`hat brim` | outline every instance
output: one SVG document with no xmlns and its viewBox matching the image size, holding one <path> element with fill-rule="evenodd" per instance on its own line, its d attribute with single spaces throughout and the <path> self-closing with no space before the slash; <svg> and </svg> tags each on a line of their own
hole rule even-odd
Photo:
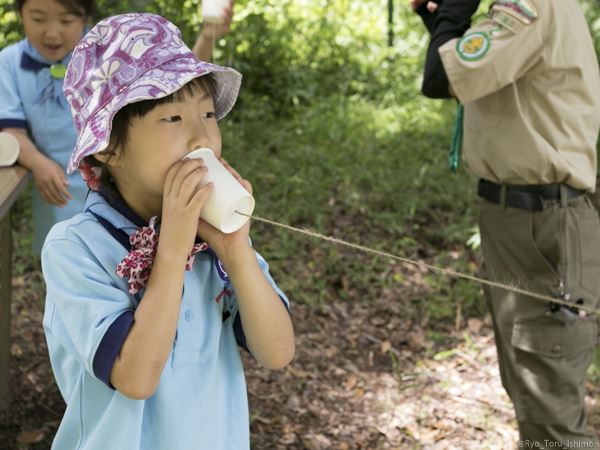
<svg viewBox="0 0 600 450">
<path fill-rule="evenodd" d="M 116 113 L 126 105 L 145 100 L 154 100 L 168 96 L 178 91 L 193 79 L 212 73 L 216 80 L 216 91 L 214 101 L 216 119 L 220 120 L 231 110 L 237 99 L 243 75 L 233 69 L 208 63 L 192 58 L 185 57 L 170 61 L 158 67 L 152 68 L 142 77 L 134 81 L 121 90 L 102 108 L 86 120 L 85 124 L 78 136 L 76 147 L 72 155 L 67 168 L 68 175 L 77 170 L 82 159 L 87 156 L 100 152 L 108 147 L 112 126 L 112 121 Z"/>
</svg>

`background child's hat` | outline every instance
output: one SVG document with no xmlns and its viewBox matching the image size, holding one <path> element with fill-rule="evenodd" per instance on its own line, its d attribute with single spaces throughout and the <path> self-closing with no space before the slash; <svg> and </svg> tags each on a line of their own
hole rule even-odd
<svg viewBox="0 0 600 450">
<path fill-rule="evenodd" d="M 110 17 L 101 21 L 89 32 L 75 48 L 64 80 L 64 93 L 71 106 L 71 110 L 78 133 L 78 139 L 67 168 L 68 173 L 75 171 L 84 157 L 102 151 L 108 146 L 113 116 L 125 105 L 138 101 L 165 97 L 177 91 L 194 78 L 211 73 L 216 78 L 215 114 L 218 120 L 223 117 L 232 109 L 238 95 L 242 76 L 235 70 L 200 61 L 184 43 L 179 30 L 169 21 L 157 15 L 145 13 L 136 13 Z"/>
</svg>

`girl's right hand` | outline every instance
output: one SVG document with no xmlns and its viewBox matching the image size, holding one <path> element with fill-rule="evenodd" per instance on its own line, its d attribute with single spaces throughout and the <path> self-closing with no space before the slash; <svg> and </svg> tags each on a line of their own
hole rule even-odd
<svg viewBox="0 0 600 450">
<path fill-rule="evenodd" d="M 192 249 L 195 239 L 201 210 L 213 189 L 212 182 L 201 188 L 199 187 L 203 179 L 207 174 L 207 169 L 202 159 L 185 159 L 177 162 L 168 170 L 165 180 L 163 196 L 161 227 L 158 252 L 162 254 L 167 254 L 186 261 Z"/>
<path fill-rule="evenodd" d="M 53 205 L 64 206 L 73 198 L 67 188 L 68 182 L 63 168 L 58 164 L 49 158 L 42 156 L 35 165 L 31 167 L 36 185 L 43 199 Z"/>
</svg>

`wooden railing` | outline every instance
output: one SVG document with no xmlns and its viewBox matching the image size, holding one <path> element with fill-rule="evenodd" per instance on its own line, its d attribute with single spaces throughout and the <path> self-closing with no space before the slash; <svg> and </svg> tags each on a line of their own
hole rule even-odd
<svg viewBox="0 0 600 450">
<path fill-rule="evenodd" d="M 5 168 L 0 168 L 0 409 L 7 407 L 10 401 L 9 378 L 9 364 L 11 348 L 10 336 L 11 330 L 11 298 L 12 292 L 11 288 L 12 274 L 12 208 L 19 195 L 26 185 L 29 178 L 27 170 L 20 166 L 13 166 Z"/>
</svg>

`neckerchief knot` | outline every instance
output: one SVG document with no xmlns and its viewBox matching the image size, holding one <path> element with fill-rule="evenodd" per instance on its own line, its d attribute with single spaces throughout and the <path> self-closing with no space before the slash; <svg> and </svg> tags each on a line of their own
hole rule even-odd
<svg viewBox="0 0 600 450">
<path fill-rule="evenodd" d="M 151 218 L 148 226 L 141 227 L 130 236 L 131 250 L 125 258 L 117 265 L 116 272 L 117 276 L 128 279 L 128 290 L 130 294 L 134 295 L 141 289 L 145 287 L 148 281 L 156 254 L 159 240 L 159 233 L 156 229 L 156 224 L 157 216 Z M 194 245 L 188 257 L 185 268 L 188 272 L 192 269 L 196 253 L 208 249 L 208 244 L 204 242 L 194 244 Z"/>
</svg>

